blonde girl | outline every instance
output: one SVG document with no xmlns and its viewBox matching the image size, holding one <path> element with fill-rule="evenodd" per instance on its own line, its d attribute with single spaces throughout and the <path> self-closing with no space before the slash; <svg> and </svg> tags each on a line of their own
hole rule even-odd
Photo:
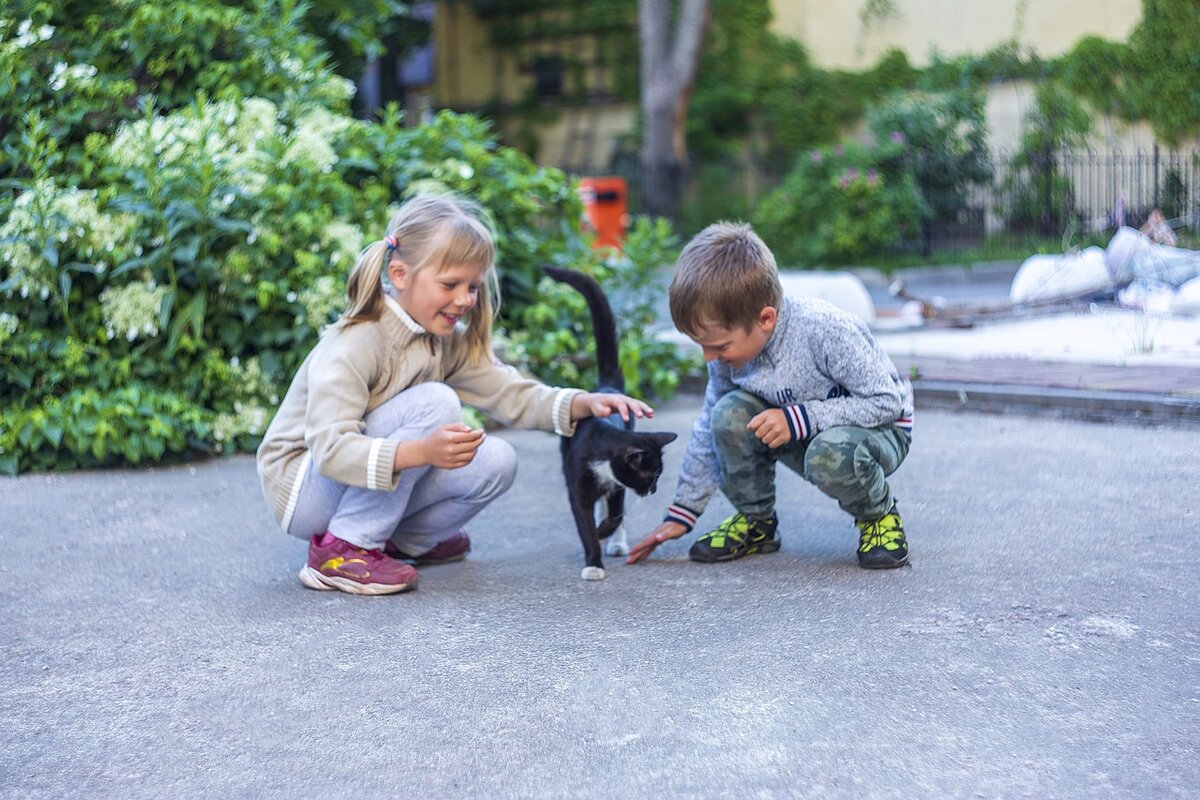
<svg viewBox="0 0 1200 800">
<path fill-rule="evenodd" d="M 462 403 L 474 405 L 502 424 L 572 435 L 576 421 L 590 415 L 653 416 L 650 407 L 628 396 L 549 387 L 495 360 L 490 343 L 492 320 L 498 304 L 494 241 L 480 208 L 462 197 L 422 195 L 403 203 L 381 238 L 363 251 L 347 283 L 348 304 L 345 313 L 322 337 L 300 367 L 257 452 L 257 466 L 266 499 L 284 531 L 309 542 L 308 557 L 298 577 L 306 588 L 371 595 L 401 592 L 417 587 L 416 566 L 458 560 L 467 555 L 471 541 L 462 526 L 513 484 L 517 459 L 510 444 L 461 423 Z"/>
</svg>

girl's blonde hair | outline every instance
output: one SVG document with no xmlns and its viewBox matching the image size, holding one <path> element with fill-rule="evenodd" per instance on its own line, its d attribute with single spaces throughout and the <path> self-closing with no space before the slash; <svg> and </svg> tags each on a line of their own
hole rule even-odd
<svg viewBox="0 0 1200 800">
<path fill-rule="evenodd" d="M 439 272 L 450 266 L 467 265 L 483 265 L 486 269 L 484 283 L 479 287 L 477 304 L 465 315 L 469 358 L 475 362 L 491 358 L 491 326 L 499 307 L 499 290 L 494 268 L 495 250 L 493 234 L 486 222 L 482 208 L 472 201 L 453 195 L 417 195 L 403 204 L 389 223 L 386 234 L 395 245 L 382 239 L 367 246 L 360 255 L 347 283 L 348 306 L 334 327 L 343 328 L 361 322 L 378 320 L 385 309 L 383 285 L 388 264 L 393 257 L 402 261 L 411 276 L 430 266 Z"/>
</svg>

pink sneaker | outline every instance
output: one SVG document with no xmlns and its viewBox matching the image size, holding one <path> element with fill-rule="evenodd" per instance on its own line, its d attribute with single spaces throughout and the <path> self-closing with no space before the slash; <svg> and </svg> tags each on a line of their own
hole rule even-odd
<svg viewBox="0 0 1200 800">
<path fill-rule="evenodd" d="M 413 567 L 388 557 L 382 551 L 361 549 L 326 532 L 311 537 L 307 562 L 298 575 L 301 583 L 308 588 L 323 591 L 335 589 L 352 594 L 377 595 L 397 593 L 416 589 L 419 575 Z"/>
<path fill-rule="evenodd" d="M 441 541 L 430 550 L 419 556 L 411 556 L 405 553 L 396 546 L 394 542 L 390 541 L 385 545 L 384 553 L 394 559 L 402 560 L 418 566 L 448 563 L 464 559 L 470 550 L 470 539 L 465 529 L 460 529 L 447 538 Z"/>
</svg>

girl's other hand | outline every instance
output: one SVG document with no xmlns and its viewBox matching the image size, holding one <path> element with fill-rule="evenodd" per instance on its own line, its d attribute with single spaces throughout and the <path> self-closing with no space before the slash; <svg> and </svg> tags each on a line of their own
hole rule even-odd
<svg viewBox="0 0 1200 800">
<path fill-rule="evenodd" d="M 463 467 L 472 461 L 485 436 L 484 429 L 472 429 L 463 423 L 455 422 L 441 427 L 422 440 L 428 464 L 437 468 L 452 469 Z"/>
</svg>

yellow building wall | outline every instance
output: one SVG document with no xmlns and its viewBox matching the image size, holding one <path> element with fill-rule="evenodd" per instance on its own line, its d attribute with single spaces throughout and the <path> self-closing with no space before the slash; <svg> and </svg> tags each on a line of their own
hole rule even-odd
<svg viewBox="0 0 1200 800">
<path fill-rule="evenodd" d="M 458 109 L 473 109 L 493 102 L 514 103 L 528 96 L 535 80 L 529 71 L 523 70 L 511 54 L 493 49 L 486 25 L 464 4 L 439 1 L 432 34 L 436 43 L 436 71 L 434 88 L 437 106 Z M 620 138 L 634 129 L 638 109 L 635 104 L 612 101 L 601 102 L 585 108 L 548 99 L 545 105 L 553 119 L 537 126 L 538 150 L 532 156 L 540 163 L 559 166 L 586 166 L 590 172 L 602 172 Z M 553 42 L 534 43 L 524 49 L 522 59 L 531 60 L 539 55 L 555 55 L 563 45 Z M 577 56 L 587 58 L 594 43 L 585 39 L 572 43 Z M 502 124 L 499 129 L 502 136 L 508 133 Z"/>
<path fill-rule="evenodd" d="M 772 0 L 775 32 L 802 41 L 816 66 L 858 71 L 875 65 L 883 54 L 893 48 L 902 50 L 914 66 L 928 66 L 934 51 L 946 56 L 984 53 L 1014 39 L 1045 57 L 1056 57 L 1070 50 L 1078 40 L 1090 34 L 1116 41 L 1125 41 L 1141 16 L 1141 0 L 891 0 L 896 13 L 883 20 L 870 20 L 865 27 L 859 16 L 867 0 Z"/>
<path fill-rule="evenodd" d="M 475 107 L 493 100 L 504 85 L 504 60 L 492 50 L 487 29 L 464 4 L 440 2 L 437 6 L 432 33 L 436 48 L 435 92 L 438 104 L 443 107 L 460 108 Z"/>
<path fill-rule="evenodd" d="M 864 26 L 859 16 L 866 0 L 772 0 L 775 32 L 801 41 L 818 67 L 863 70 L 874 66 L 888 49 L 901 48 L 914 66 L 927 66 L 935 52 L 947 57 L 984 53 L 1014 39 L 1045 58 L 1066 54 L 1082 37 L 1094 34 L 1113 41 L 1125 41 L 1141 17 L 1141 0 L 893 0 L 896 15 Z M 528 96 L 533 78 L 509 55 L 492 49 L 487 28 L 464 4 L 440 2 L 433 26 L 437 44 L 436 105 L 469 110 L 498 100 L 512 102 Z M 637 107 L 629 103 L 605 102 L 586 109 L 548 101 L 547 107 L 556 111 L 551 121 L 537 127 L 538 151 L 532 154 L 540 163 L 563 166 L 587 165 L 591 173 L 602 172 L 612 155 L 616 142 L 636 125 Z M 987 119 L 991 150 L 1014 152 L 1018 147 L 1025 114 L 1033 107 L 1035 87 L 1026 81 L 999 81 L 988 88 Z M 1098 150 L 1121 149 L 1124 153 L 1153 147 L 1155 138 L 1149 127 L 1098 116 L 1094 121 L 1091 145 Z"/>
</svg>

